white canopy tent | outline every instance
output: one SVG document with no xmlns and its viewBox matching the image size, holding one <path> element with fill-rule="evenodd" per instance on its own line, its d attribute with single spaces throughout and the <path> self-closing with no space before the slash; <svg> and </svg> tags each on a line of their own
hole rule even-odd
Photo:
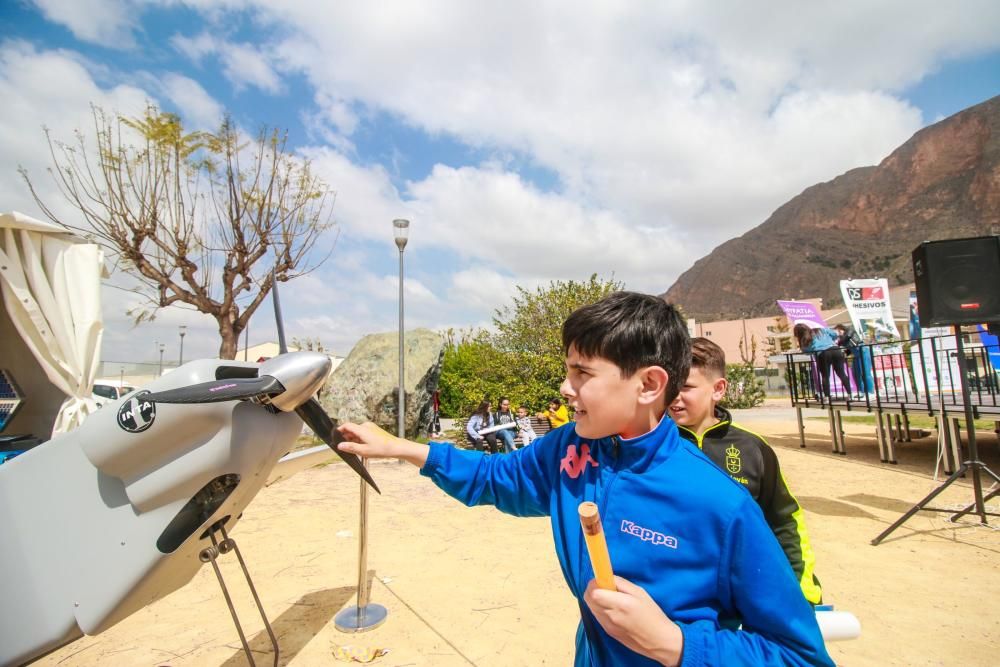
<svg viewBox="0 0 1000 667">
<path fill-rule="evenodd" d="M 56 224 L 40 221 L 18 212 L 0 214 L 0 292 L 10 319 L 52 384 L 66 395 L 55 422 L 52 435 L 68 431 L 80 425 L 87 416 L 98 409 L 91 392 L 99 363 L 99 353 L 103 330 L 100 296 L 100 279 L 105 274 L 103 250 Z"/>
</svg>

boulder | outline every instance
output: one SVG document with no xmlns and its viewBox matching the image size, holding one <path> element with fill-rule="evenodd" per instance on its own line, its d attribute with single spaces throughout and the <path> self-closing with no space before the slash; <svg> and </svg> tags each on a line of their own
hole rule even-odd
<svg viewBox="0 0 1000 667">
<path fill-rule="evenodd" d="M 369 335 L 361 339 L 343 362 L 336 368 L 322 393 L 321 403 L 331 417 L 341 422 L 350 421 L 360 422 L 370 420 L 394 434 L 398 427 L 398 399 L 399 349 L 398 332 Z M 407 436 L 411 438 L 426 432 L 431 416 L 433 395 L 437 388 L 444 351 L 444 338 L 429 329 L 416 329 L 404 333 L 404 356 L 405 428 Z"/>
</svg>

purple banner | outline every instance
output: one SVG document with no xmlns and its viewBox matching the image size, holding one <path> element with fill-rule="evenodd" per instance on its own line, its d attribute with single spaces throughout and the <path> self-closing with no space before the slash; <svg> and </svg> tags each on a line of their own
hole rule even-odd
<svg viewBox="0 0 1000 667">
<path fill-rule="evenodd" d="M 827 327 L 827 323 L 815 306 L 809 302 L 795 301 L 787 301 L 777 300 L 777 303 L 787 317 L 792 326 L 799 323 L 803 323 L 807 324 L 812 328 L 823 328 Z"/>
</svg>

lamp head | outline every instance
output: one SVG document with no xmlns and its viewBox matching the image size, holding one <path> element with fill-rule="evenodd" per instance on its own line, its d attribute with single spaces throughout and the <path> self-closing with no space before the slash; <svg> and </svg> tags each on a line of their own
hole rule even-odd
<svg viewBox="0 0 1000 667">
<path fill-rule="evenodd" d="M 183 338 L 186 333 L 186 330 L 187 326 L 185 325 L 179 325 L 179 336 Z"/>
<path fill-rule="evenodd" d="M 393 224 L 394 240 L 401 253 L 407 244 L 410 220 L 402 219 L 394 219 Z"/>
</svg>

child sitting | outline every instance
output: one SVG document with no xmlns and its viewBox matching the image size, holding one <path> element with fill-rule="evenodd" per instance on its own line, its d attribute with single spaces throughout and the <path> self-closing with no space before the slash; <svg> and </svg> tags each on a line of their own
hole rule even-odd
<svg viewBox="0 0 1000 667">
<path fill-rule="evenodd" d="M 526 407 L 520 406 L 517 410 L 517 417 L 516 421 L 519 430 L 518 434 L 521 441 L 521 446 L 525 447 L 538 437 L 534 430 Z"/>
<path fill-rule="evenodd" d="M 562 404 L 560 399 L 556 398 L 550 401 L 547 410 L 536 415 L 540 419 L 549 419 L 551 429 L 556 429 L 564 425 L 570 421 L 567 408 Z"/>
</svg>

